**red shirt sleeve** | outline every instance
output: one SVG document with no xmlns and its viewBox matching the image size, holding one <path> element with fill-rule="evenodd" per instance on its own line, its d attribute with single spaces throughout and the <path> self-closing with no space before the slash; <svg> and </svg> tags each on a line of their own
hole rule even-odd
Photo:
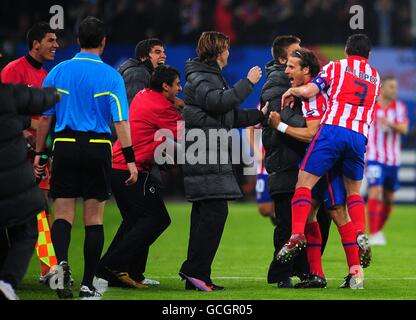
<svg viewBox="0 0 416 320">
<path fill-rule="evenodd" d="M 21 73 L 16 70 L 16 68 L 13 68 L 9 66 L 7 66 L 2 70 L 1 75 L 1 82 L 6 83 L 13 83 L 15 84 L 20 83 L 24 83 L 24 82 L 21 76 Z"/>
</svg>

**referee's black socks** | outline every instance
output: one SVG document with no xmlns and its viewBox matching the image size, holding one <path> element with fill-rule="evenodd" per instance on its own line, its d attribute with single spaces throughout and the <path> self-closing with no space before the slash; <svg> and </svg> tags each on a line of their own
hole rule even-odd
<svg viewBox="0 0 416 320">
<path fill-rule="evenodd" d="M 92 289 L 93 285 L 93 278 L 99 262 L 103 248 L 104 244 L 104 236 L 103 225 L 91 225 L 85 227 L 84 253 L 84 276 L 81 285 L 85 285 Z"/>
<path fill-rule="evenodd" d="M 63 261 L 68 261 L 68 251 L 71 237 L 71 233 L 72 225 L 67 221 L 63 219 L 58 219 L 53 222 L 51 229 L 51 237 L 55 252 L 58 262 L 59 263 Z"/>
</svg>

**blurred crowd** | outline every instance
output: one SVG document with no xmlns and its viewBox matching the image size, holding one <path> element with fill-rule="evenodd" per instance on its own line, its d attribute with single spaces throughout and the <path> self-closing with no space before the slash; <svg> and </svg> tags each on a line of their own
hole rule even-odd
<svg viewBox="0 0 416 320">
<path fill-rule="evenodd" d="M 221 31 L 229 36 L 234 44 L 269 44 L 277 34 L 295 34 L 303 39 L 305 44 L 342 44 L 350 33 L 349 22 L 352 15 L 348 11 L 353 4 L 363 5 L 365 30 L 376 46 L 412 46 L 410 0 L 395 1 L 391 0 L 214 0 L 210 1 L 194 0 L 68 0 L 61 1 L 55 0 L 32 1 L 14 0 L 2 0 L 2 9 L 0 13 L 0 40 L 6 48 L 24 39 L 25 32 L 35 20 L 48 20 L 52 16 L 49 12 L 50 5 L 59 4 L 65 9 L 65 28 L 60 37 L 64 44 L 75 42 L 73 34 L 81 20 L 88 15 L 100 16 L 110 27 L 111 42 L 130 43 L 142 39 L 155 36 L 163 40 L 168 44 L 194 43 L 202 31 L 209 30 Z"/>
</svg>

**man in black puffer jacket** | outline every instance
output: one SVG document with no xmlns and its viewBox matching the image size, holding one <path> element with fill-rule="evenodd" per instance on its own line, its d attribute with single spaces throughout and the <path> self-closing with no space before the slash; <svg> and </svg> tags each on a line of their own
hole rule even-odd
<svg viewBox="0 0 416 320">
<path fill-rule="evenodd" d="M 199 39 L 197 48 L 198 58 L 187 62 L 185 67 L 187 82 L 184 89 L 185 101 L 184 117 L 186 133 L 193 129 L 199 129 L 198 143 L 201 136 L 206 143 L 198 146 L 204 150 L 198 149 L 198 160 L 202 154 L 204 163 L 198 162 L 192 165 L 187 157 L 183 168 L 185 192 L 187 200 L 192 201 L 191 224 L 187 260 L 181 265 L 180 276 L 186 280 L 186 289 L 198 289 L 204 291 L 220 290 L 224 288 L 214 285 L 211 279 L 211 265 L 219 245 L 228 212 L 228 201 L 242 197 L 242 194 L 233 172 L 231 160 L 231 144 L 227 135 L 231 129 L 253 125 L 263 121 L 266 110 L 240 110 L 239 106 L 248 96 L 251 92 L 254 84 L 258 82 L 261 76 L 261 68 L 253 67 L 249 72 L 246 79 L 239 80 L 233 88 L 229 87 L 222 75 L 222 69 L 227 63 L 229 52 L 229 39 L 224 34 L 217 32 L 204 32 Z M 220 130 L 220 138 L 209 136 L 212 131 Z M 190 153 L 192 142 L 186 141 L 186 151 Z M 227 158 L 221 157 L 221 153 L 226 154 Z"/>
<path fill-rule="evenodd" d="M 43 210 L 45 205 L 43 196 L 36 183 L 33 168 L 27 157 L 27 147 L 22 131 L 30 126 L 30 117 L 22 117 L 22 115 L 37 115 L 47 110 L 59 101 L 59 95 L 54 88 L 39 89 L 27 87 L 23 85 L 0 84 L 0 182 L 0 231 L 4 232 L 6 228 L 10 246 L 3 264 L 0 268 L 0 299 L 16 299 L 14 289 L 24 276 L 37 239 L 37 225 L 36 214 Z"/>
<path fill-rule="evenodd" d="M 280 288 L 292 288 L 291 275 L 297 274 L 302 280 L 306 278 L 309 272 L 309 268 L 305 252 L 300 255 L 291 263 L 284 265 L 276 262 L 274 258 L 276 254 L 289 238 L 291 233 L 291 200 L 293 196 L 299 170 L 299 163 L 303 158 L 307 145 L 266 125 L 263 129 L 262 139 L 265 150 L 265 166 L 268 173 L 268 182 L 269 192 L 275 203 L 276 226 L 274 232 L 274 244 L 275 250 L 268 274 L 268 283 L 277 283 Z M 281 97 L 291 85 L 290 80 L 285 73 L 287 58 L 293 51 L 299 49 L 300 39 L 294 36 L 278 36 L 274 41 L 272 47 L 273 60 L 266 64 L 267 80 L 262 89 L 261 96 L 261 103 L 269 102 L 269 112 L 276 111 L 281 114 L 282 121 L 294 127 L 305 127 L 306 123 L 302 113 L 301 100 L 296 100 L 294 108 L 281 108 Z M 328 237 L 330 217 L 321 209 L 318 218 L 322 234 L 322 248 L 324 248 Z"/>
<path fill-rule="evenodd" d="M 136 45 L 135 52 L 135 58 L 130 58 L 120 65 L 118 71 L 122 76 L 126 87 L 128 102 L 130 104 L 137 93 L 141 90 L 149 87 L 151 75 L 155 68 L 159 65 L 165 63 L 166 57 L 164 45 L 161 40 L 154 38 L 143 40 Z"/>
</svg>

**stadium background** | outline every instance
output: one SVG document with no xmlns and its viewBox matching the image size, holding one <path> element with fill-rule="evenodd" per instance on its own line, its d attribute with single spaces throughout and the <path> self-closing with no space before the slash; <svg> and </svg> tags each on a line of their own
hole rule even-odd
<svg viewBox="0 0 416 320">
<path fill-rule="evenodd" d="M 332 0 L 264 0 L 260 1 L 246 0 L 219 0 L 213 1 L 191 0 L 157 0 L 153 1 L 131 0 L 23 1 L 4 0 L 1 5 L 9 10 L 0 10 L 0 50 L 4 57 L 0 61 L 0 68 L 11 60 L 24 54 L 27 49 L 24 40 L 25 32 L 34 21 L 50 19 L 49 7 L 59 3 L 64 9 L 64 29 L 59 34 L 60 47 L 53 63 L 47 63 L 45 67 L 49 70 L 58 63 L 73 56 L 78 50 L 74 31 L 84 16 L 91 15 L 101 17 L 108 25 L 109 41 L 102 59 L 116 68 L 126 59 L 133 55 L 135 43 L 146 37 L 157 37 L 165 41 L 167 48 L 167 63 L 179 69 L 183 76 L 185 61 L 195 56 L 195 44 L 200 33 L 205 30 L 219 30 L 229 35 L 232 41 L 229 64 L 224 73 L 230 84 L 245 76 L 245 71 L 255 64 L 263 67 L 271 59 L 270 45 L 275 35 L 288 33 L 300 36 L 303 44 L 316 52 L 322 65 L 330 60 L 343 57 L 343 43 L 350 32 L 349 25 L 349 8 L 356 3 L 364 7 L 364 32 L 368 33 L 375 46 L 370 61 L 382 74 L 393 74 L 398 76 L 400 88 L 399 97 L 406 103 L 411 123 L 409 135 L 404 138 L 403 165 L 400 174 L 402 187 L 397 196 L 398 202 L 411 203 L 416 202 L 416 157 L 414 152 L 416 131 L 416 76 L 415 30 L 412 34 L 412 0 L 372 0 L 354 1 Z M 164 175 L 167 182 L 166 196 L 180 198 L 183 193 L 179 170 L 174 170 Z M 241 166 L 236 166 L 240 182 L 247 199 L 253 200 L 255 178 L 242 176 Z M 262 85 L 266 79 L 265 74 L 248 99 L 242 105 L 246 108 L 256 107 Z M 182 75 L 182 85 L 186 81 Z M 243 145 L 245 153 L 247 146 Z"/>
<path fill-rule="evenodd" d="M 135 43 L 147 37 L 157 37 L 165 41 L 167 49 L 167 63 L 179 69 L 183 76 L 185 60 L 195 56 L 196 41 L 203 30 L 219 30 L 229 35 L 232 41 L 229 64 L 224 70 L 227 80 L 232 83 L 245 76 L 249 68 L 256 64 L 263 67 L 271 59 L 270 44 L 275 36 L 281 34 L 294 34 L 300 36 L 303 44 L 316 52 L 322 64 L 330 60 L 343 57 L 343 46 L 348 35 L 354 32 L 349 29 L 349 8 L 356 3 L 364 7 L 364 30 L 373 41 L 374 48 L 370 62 L 383 74 L 395 74 L 399 80 L 399 98 L 406 103 L 411 123 L 410 132 L 404 139 L 403 164 L 400 174 L 402 185 L 397 200 L 414 206 L 398 206 L 386 232 L 393 246 L 386 248 L 376 248 L 374 265 L 369 269 L 369 290 L 359 295 L 344 291 L 341 295 L 335 288 L 343 275 L 343 255 L 336 236 L 332 234 L 324 262 L 331 289 L 293 294 L 280 292 L 279 298 L 314 299 L 402 299 L 416 299 L 414 267 L 415 263 L 414 249 L 416 245 L 414 236 L 416 192 L 416 62 L 416 0 L 365 0 L 361 1 L 337 0 L 215 0 L 211 1 L 193 0 L 110 0 L 38 1 L 2 0 L 0 15 L 0 69 L 10 61 L 26 53 L 25 32 L 36 21 L 50 19 L 49 7 L 62 4 L 65 14 L 64 30 L 59 33 L 60 46 L 54 62 L 45 64 L 47 71 L 58 63 L 73 56 L 78 50 L 74 34 L 78 24 L 86 15 L 93 15 L 101 18 L 107 23 L 109 30 L 108 44 L 102 59 L 116 68 L 123 61 L 133 55 Z M 257 216 L 255 205 L 251 203 L 231 204 L 229 219 L 214 267 L 214 272 L 221 283 L 232 289 L 224 295 L 212 295 L 209 299 L 276 299 L 275 290 L 264 291 L 264 279 L 272 250 L 271 236 L 272 230 L 269 222 Z M 207 297 L 178 290 L 177 269 L 184 257 L 189 227 L 190 204 L 168 202 L 168 208 L 172 217 L 172 225 L 152 247 L 147 274 L 162 280 L 164 286 L 149 292 L 112 291 L 109 299 L 202 299 Z M 51 292 L 45 288 L 40 292 L 37 282 L 38 266 L 34 257 L 19 295 L 25 299 L 51 299 Z M 81 262 L 83 230 L 79 218 L 74 227 L 70 256 L 75 276 L 80 277 L 82 266 Z M 183 187 L 179 169 L 174 169 L 165 175 L 167 199 L 183 201 Z M 113 202 L 106 207 L 106 247 L 109 243 L 119 222 L 119 214 Z M 254 201 L 255 176 L 241 176 L 241 167 L 236 167 L 243 190 L 246 195 L 245 201 Z M 260 89 L 265 80 L 265 75 L 242 107 L 251 108 L 257 106 Z M 394 247 L 400 243 L 400 250 Z"/>
</svg>

